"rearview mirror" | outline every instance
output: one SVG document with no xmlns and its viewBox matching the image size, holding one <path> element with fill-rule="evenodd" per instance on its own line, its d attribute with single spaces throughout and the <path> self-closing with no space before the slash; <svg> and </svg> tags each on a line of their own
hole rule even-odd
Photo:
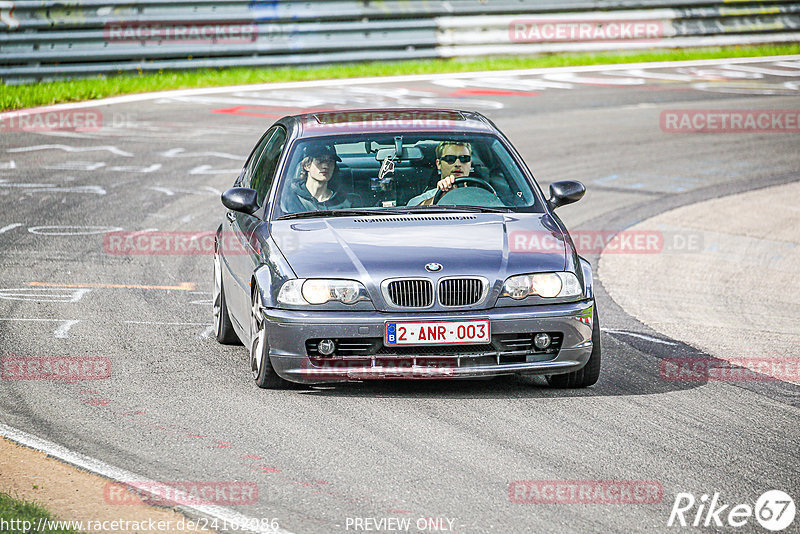
<svg viewBox="0 0 800 534">
<path fill-rule="evenodd" d="M 229 189 L 222 193 L 221 200 L 225 207 L 233 211 L 240 212 L 251 215 L 258 210 L 257 197 L 257 193 L 254 189 L 241 187 L 235 187 Z"/>
<path fill-rule="evenodd" d="M 390 156 L 395 156 L 395 159 L 400 160 L 418 161 L 424 159 L 422 152 L 420 148 L 411 146 L 412 147 L 403 147 L 401 153 L 397 155 L 396 149 L 392 148 L 382 148 L 377 151 L 375 160 L 382 161 Z"/>
<path fill-rule="evenodd" d="M 585 187 L 582 183 L 577 181 L 568 180 L 552 183 L 549 187 L 551 198 L 547 201 L 553 210 L 561 206 L 576 202 L 582 198 L 586 191 Z"/>
</svg>

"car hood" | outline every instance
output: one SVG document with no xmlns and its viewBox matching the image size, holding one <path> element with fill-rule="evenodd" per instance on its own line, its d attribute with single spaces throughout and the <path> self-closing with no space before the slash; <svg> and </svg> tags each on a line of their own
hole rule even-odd
<svg viewBox="0 0 800 534">
<path fill-rule="evenodd" d="M 564 236 L 552 218 L 546 214 L 514 214 L 439 214 L 328 218 L 322 219 L 273 221 L 271 234 L 298 278 L 338 278 L 359 280 L 372 292 L 384 279 L 398 277 L 427 277 L 435 280 L 443 276 L 478 275 L 487 278 L 493 288 L 511 275 L 529 272 L 563 271 L 566 264 L 566 250 Z M 430 263 L 442 264 L 441 272 L 430 273 L 424 268 Z"/>
</svg>

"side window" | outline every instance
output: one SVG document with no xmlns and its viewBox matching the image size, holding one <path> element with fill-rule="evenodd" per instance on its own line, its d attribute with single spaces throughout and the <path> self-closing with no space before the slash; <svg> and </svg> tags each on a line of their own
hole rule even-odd
<svg viewBox="0 0 800 534">
<path fill-rule="evenodd" d="M 263 204 L 265 198 L 272 184 L 278 162 L 284 146 L 286 138 L 286 133 L 284 129 L 279 127 L 275 131 L 268 139 L 262 152 L 258 160 L 253 168 L 250 188 L 257 190 L 257 200 L 259 205 Z"/>
<path fill-rule="evenodd" d="M 237 186 L 244 187 L 252 187 L 251 182 L 254 170 L 266 146 L 278 128 L 277 126 L 267 131 L 264 135 L 263 135 L 255 149 L 251 153 L 246 163 L 244 171 L 241 177 L 241 181 Z"/>
</svg>

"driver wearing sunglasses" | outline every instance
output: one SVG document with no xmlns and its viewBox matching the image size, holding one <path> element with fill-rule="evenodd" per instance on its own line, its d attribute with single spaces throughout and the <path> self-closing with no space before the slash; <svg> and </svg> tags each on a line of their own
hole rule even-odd
<svg viewBox="0 0 800 534">
<path fill-rule="evenodd" d="M 437 186 L 411 199 L 407 205 L 428 205 L 432 203 L 437 190 L 448 191 L 454 187 L 455 180 L 459 178 L 469 176 L 472 167 L 471 146 L 469 142 L 449 141 L 443 141 L 437 145 L 435 150 L 436 158 L 436 166 L 440 173 L 441 179 L 437 182 Z"/>
</svg>

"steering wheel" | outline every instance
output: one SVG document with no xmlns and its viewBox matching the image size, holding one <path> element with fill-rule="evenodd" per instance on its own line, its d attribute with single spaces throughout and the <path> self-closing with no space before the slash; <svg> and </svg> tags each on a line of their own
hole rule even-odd
<svg viewBox="0 0 800 534">
<path fill-rule="evenodd" d="M 491 184 L 484 180 L 476 177 L 465 176 L 456 179 L 453 183 L 453 189 L 446 191 L 439 189 L 437 191 L 433 198 L 432 204 L 438 204 L 442 197 L 447 193 L 458 187 L 458 184 L 473 183 L 479 187 L 488 191 L 497 197 L 497 192 Z"/>
</svg>

